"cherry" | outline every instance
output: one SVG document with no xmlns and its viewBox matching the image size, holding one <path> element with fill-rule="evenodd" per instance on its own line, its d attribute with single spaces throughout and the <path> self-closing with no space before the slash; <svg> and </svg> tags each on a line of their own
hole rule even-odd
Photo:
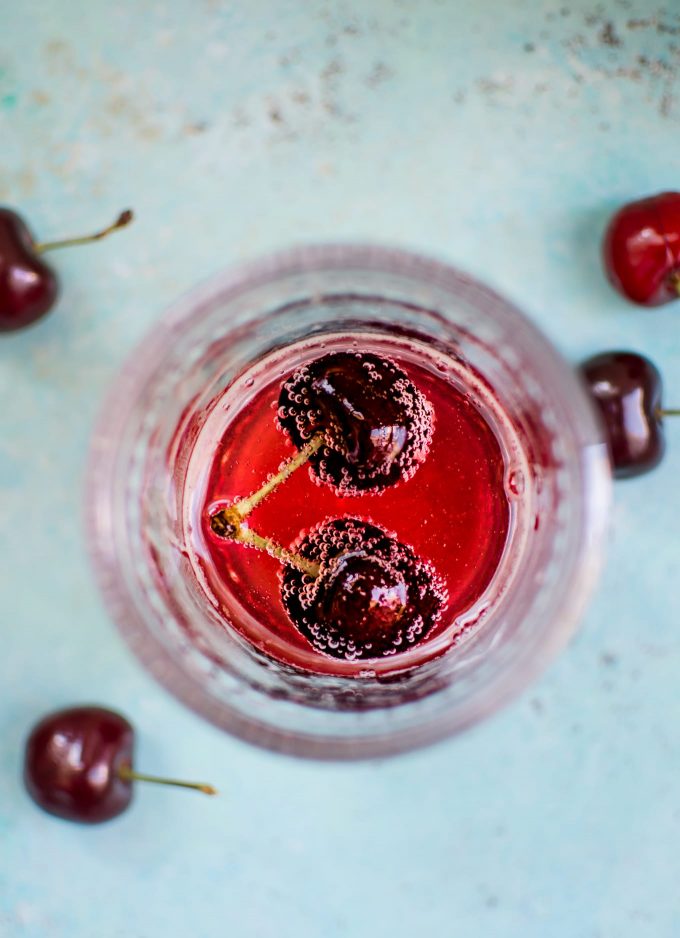
<svg viewBox="0 0 680 938">
<path fill-rule="evenodd" d="M 296 546 L 296 555 L 316 565 L 317 573 L 312 575 L 297 565 L 287 564 L 282 575 L 282 600 L 291 620 L 316 649 L 330 656 L 350 660 L 382 657 L 407 650 L 427 635 L 443 612 L 448 597 L 443 583 L 431 565 L 419 558 L 411 548 L 380 527 L 357 518 L 328 519 L 304 536 Z"/>
<path fill-rule="evenodd" d="M 207 785 L 163 779 L 134 772 L 132 766 L 134 731 L 128 720 L 117 712 L 97 706 L 79 706 L 50 713 L 34 726 L 25 745 L 24 782 L 29 794 L 38 805 L 49 813 L 69 820 L 91 824 L 103 822 L 120 815 L 130 805 L 134 781 L 147 781 L 199 790 L 207 794 L 216 794 L 215 789 Z"/>
<path fill-rule="evenodd" d="M 603 254 L 605 269 L 613 286 L 629 299 L 638 304 L 648 306 L 660 305 L 677 299 L 680 294 L 680 192 L 665 192 L 626 205 L 617 212 L 608 224 L 603 243 Z"/>
<path fill-rule="evenodd" d="M 318 433 L 324 433 L 324 445 L 309 457 L 312 469 L 322 482 L 331 486 L 341 495 L 353 495 L 363 492 L 376 492 L 412 476 L 426 457 L 433 430 L 433 411 L 431 405 L 396 364 L 387 358 L 369 353 L 338 352 L 328 354 L 301 367 L 283 384 L 279 399 L 278 419 L 280 425 L 289 435 L 296 447 L 301 448 Z"/>
<path fill-rule="evenodd" d="M 582 363 L 580 370 L 601 414 L 607 431 L 610 454 L 614 475 L 618 478 L 634 477 L 651 470 L 662 460 L 665 447 L 662 424 L 663 417 L 677 414 L 677 410 L 663 409 L 661 405 L 662 385 L 660 373 L 650 360 L 636 352 L 612 351 L 594 356 Z"/>
<path fill-rule="evenodd" d="M 379 557 L 368 555 L 363 551 L 357 551 L 339 556 L 317 588 L 312 614 L 317 621 L 325 623 L 328 628 L 346 637 L 348 647 L 367 644 L 369 648 L 383 649 L 391 647 L 399 639 L 400 624 L 409 599 L 408 588 L 401 571 L 391 569 L 386 562 Z"/>
<path fill-rule="evenodd" d="M 23 219 L 11 209 L 0 206 L 0 332 L 7 332 L 21 329 L 40 319 L 52 308 L 58 296 L 59 286 L 56 274 L 45 262 L 42 257 L 44 253 L 58 248 L 87 243 L 101 239 L 113 231 L 125 226 L 132 221 L 133 213 L 129 210 L 122 212 L 113 224 L 102 230 L 87 236 L 52 242 L 36 243 Z"/>
</svg>

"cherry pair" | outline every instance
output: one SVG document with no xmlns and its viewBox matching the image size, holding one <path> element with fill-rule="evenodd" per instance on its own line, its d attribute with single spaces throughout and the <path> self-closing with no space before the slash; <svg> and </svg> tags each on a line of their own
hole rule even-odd
<svg viewBox="0 0 680 938">
<path fill-rule="evenodd" d="M 317 484 L 330 486 L 341 496 L 376 493 L 412 477 L 426 457 L 433 432 L 433 408 L 400 367 L 386 357 L 368 353 L 339 352 L 327 354 L 299 368 L 281 387 L 277 415 L 279 427 L 286 432 L 299 451 L 253 495 L 217 509 L 211 514 L 211 529 L 218 536 L 269 552 L 283 563 L 282 601 L 293 623 L 320 653 L 347 660 L 381 657 L 409 649 L 426 635 L 443 612 L 447 598 L 445 587 L 432 566 L 389 532 L 360 518 L 326 519 L 288 550 L 255 532 L 243 522 L 254 508 L 292 473 L 307 462 Z"/>
</svg>

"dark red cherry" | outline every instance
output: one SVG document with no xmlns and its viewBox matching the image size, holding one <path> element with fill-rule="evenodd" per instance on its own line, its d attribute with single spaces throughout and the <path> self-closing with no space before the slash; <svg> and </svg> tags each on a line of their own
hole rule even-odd
<svg viewBox="0 0 680 938">
<path fill-rule="evenodd" d="M 298 555 L 320 565 L 319 575 L 313 578 L 290 564 L 284 568 L 282 576 L 282 600 L 291 620 L 317 650 L 336 658 L 351 660 L 383 657 L 407 650 L 426 637 L 443 612 L 447 601 L 446 589 L 432 566 L 417 556 L 413 550 L 380 527 L 356 518 L 343 518 L 324 521 L 293 546 Z"/>
<path fill-rule="evenodd" d="M 55 273 L 35 250 L 35 241 L 21 217 L 9 208 L 0 207 L 0 331 L 11 331 L 23 328 L 41 318 L 49 311 L 56 301 L 59 291 L 59 284 Z"/>
<path fill-rule="evenodd" d="M 325 582 L 317 591 L 313 614 L 317 620 L 325 622 L 331 628 L 346 635 L 348 644 L 360 645 L 369 643 L 378 647 L 391 647 L 399 636 L 401 619 L 406 609 L 409 597 L 406 583 L 403 575 L 377 556 L 370 556 L 361 550 L 339 556 L 328 572 Z"/>
<path fill-rule="evenodd" d="M 613 286 L 629 299 L 641 305 L 655 306 L 678 299 L 680 292 L 680 192 L 665 192 L 626 205 L 617 212 L 608 225 L 603 242 L 603 255 L 605 270 Z"/>
<path fill-rule="evenodd" d="M 24 766 L 24 780 L 28 793 L 39 806 L 49 813 L 68 820 L 90 824 L 104 822 L 121 814 L 131 803 L 134 781 L 145 781 L 196 789 L 209 794 L 216 793 L 211 786 L 189 782 L 181 782 L 139 774 L 133 770 L 134 730 L 128 720 L 117 712 L 98 706 L 78 706 L 54 712 L 44 717 L 32 730 L 26 743 Z"/>
<path fill-rule="evenodd" d="M 300 450 L 318 432 L 324 433 L 324 445 L 310 457 L 310 464 L 320 481 L 333 486 L 341 496 L 379 490 L 411 477 L 426 457 L 433 431 L 433 412 L 430 404 L 409 379 L 405 372 L 389 359 L 370 353 L 337 352 L 323 356 L 298 369 L 284 384 L 280 392 L 278 416 L 279 423 Z"/>
<path fill-rule="evenodd" d="M 634 477 L 651 470 L 661 461 L 664 451 L 661 402 L 662 384 L 659 372 L 650 360 L 637 353 L 622 351 L 612 351 L 597 355 L 582 363 L 580 370 L 602 416 L 606 429 L 614 476 L 618 478 Z"/>
<path fill-rule="evenodd" d="M 84 823 L 99 823 L 115 817 L 127 808 L 132 798 L 132 782 L 120 776 L 121 767 L 132 767 L 134 732 L 129 722 L 118 713 L 101 707 L 87 706 L 58 711 L 47 716 L 33 728 L 26 745 L 24 778 L 27 790 L 35 802 L 46 811 L 63 818 Z"/>
<path fill-rule="evenodd" d="M 37 243 L 22 218 L 11 209 L 0 206 L 0 332 L 7 332 L 21 329 L 39 320 L 52 308 L 59 294 L 59 284 L 56 274 L 44 261 L 42 255 L 47 251 L 62 247 L 88 243 L 103 238 L 111 232 L 127 225 L 133 218 L 132 212 L 128 210 L 122 213 L 112 225 L 91 235 L 55 242 Z"/>
</svg>

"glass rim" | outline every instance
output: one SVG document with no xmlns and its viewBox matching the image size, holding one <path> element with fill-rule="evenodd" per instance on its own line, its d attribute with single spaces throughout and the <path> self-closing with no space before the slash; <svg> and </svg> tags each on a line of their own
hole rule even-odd
<svg viewBox="0 0 680 938">
<path fill-rule="evenodd" d="M 428 745 L 474 724 L 516 698 L 556 655 L 574 633 L 598 577 L 602 562 L 612 479 L 580 462 L 584 538 L 578 562 L 569 579 L 570 590 L 563 592 L 558 623 L 550 622 L 532 645 L 531 654 L 524 654 L 516 664 L 519 670 L 505 670 L 495 677 L 492 694 L 481 700 L 479 693 L 461 712 L 444 710 L 421 725 L 368 735 L 319 735 L 277 728 L 210 696 L 197 678 L 179 665 L 169 650 L 145 625 L 144 616 L 131 595 L 120 589 L 121 576 L 113 520 L 102 508 L 112 500 L 101 496 L 113 492 L 116 443 L 141 393 L 150 381 L 169 341 L 177 339 L 202 314 L 258 287 L 294 275 L 353 269 L 427 281 L 455 294 L 463 286 L 503 311 L 508 331 L 518 331 L 537 345 L 549 361 L 555 380 L 564 386 L 592 442 L 604 445 L 597 416 L 574 371 L 535 324 L 499 293 L 445 262 L 429 259 L 413 252 L 369 244 L 328 244 L 294 247 L 227 268 L 182 295 L 153 323 L 125 360 L 102 403 L 94 425 L 86 470 L 85 495 L 85 525 L 88 550 L 106 609 L 134 655 L 170 693 L 207 720 L 235 736 L 264 748 L 309 758 L 335 760 L 381 757 Z M 586 486 L 583 481 L 588 472 L 594 476 Z"/>
</svg>

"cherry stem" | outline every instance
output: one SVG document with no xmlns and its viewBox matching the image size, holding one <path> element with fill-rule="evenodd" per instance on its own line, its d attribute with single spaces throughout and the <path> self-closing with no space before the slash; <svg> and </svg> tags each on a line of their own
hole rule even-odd
<svg viewBox="0 0 680 938">
<path fill-rule="evenodd" d="M 132 210 L 128 209 L 121 213 L 113 223 L 107 227 L 92 234 L 79 237 L 48 242 L 37 243 L 32 246 L 35 252 L 41 254 L 45 252 L 61 248 L 87 244 L 105 238 L 111 233 L 128 225 L 132 221 L 134 216 Z"/>
<path fill-rule="evenodd" d="M 236 510 L 236 506 L 230 506 L 215 513 L 210 520 L 212 530 L 219 536 L 257 549 L 266 552 L 283 563 L 293 566 L 315 579 L 319 575 L 320 569 L 319 565 L 284 547 L 270 538 L 261 535 L 244 525 Z"/>
<path fill-rule="evenodd" d="M 247 545 L 266 552 L 280 561 L 295 567 L 312 578 L 316 578 L 320 572 L 320 565 L 307 559 L 275 542 L 271 538 L 265 537 L 246 527 L 240 526 L 238 536 L 236 540 Z"/>
<path fill-rule="evenodd" d="M 657 419 L 660 419 L 664 417 L 675 416 L 680 416 L 680 408 L 657 408 L 655 412 Z"/>
<path fill-rule="evenodd" d="M 263 551 L 285 564 L 291 565 L 312 578 L 316 578 L 320 572 L 320 565 L 286 548 L 272 539 L 259 534 L 243 524 L 243 520 L 275 489 L 308 461 L 311 456 L 324 444 L 325 438 L 323 433 L 318 433 L 309 440 L 302 449 L 281 465 L 279 471 L 269 479 L 256 491 L 247 497 L 239 499 L 232 504 L 219 510 L 212 515 L 210 522 L 213 532 L 219 536 Z"/>
<path fill-rule="evenodd" d="M 118 770 L 118 775 L 121 780 L 130 782 L 134 781 L 147 782 L 156 784 L 195 790 L 211 796 L 218 794 L 217 790 L 211 785 L 206 784 L 170 779 L 139 773 L 135 771 L 128 765 L 121 765 Z"/>
<path fill-rule="evenodd" d="M 243 520 L 274 490 L 297 470 L 305 464 L 308 460 L 323 444 L 325 439 L 322 432 L 313 437 L 307 444 L 292 457 L 281 465 L 279 472 L 266 481 L 261 488 L 249 496 L 237 500 L 230 508 Z"/>
</svg>

